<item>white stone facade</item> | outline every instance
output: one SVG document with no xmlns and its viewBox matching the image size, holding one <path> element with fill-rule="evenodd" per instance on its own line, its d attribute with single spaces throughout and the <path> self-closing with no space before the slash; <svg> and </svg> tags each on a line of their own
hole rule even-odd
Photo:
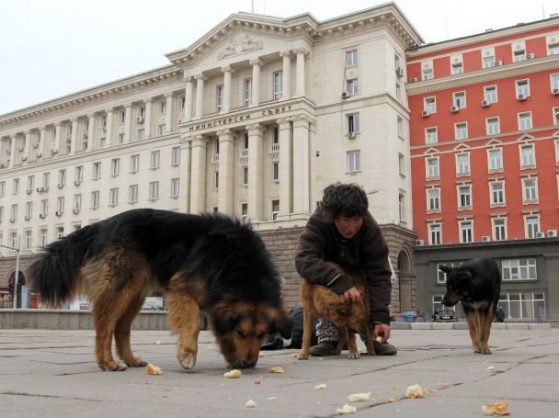
<svg viewBox="0 0 559 418">
<path fill-rule="evenodd" d="M 389 4 L 322 22 L 307 14 L 284 19 L 248 14 L 235 14 L 226 19 L 188 48 L 167 54 L 171 65 L 0 116 L 0 244 L 19 247 L 30 252 L 76 228 L 132 208 L 149 207 L 195 213 L 215 210 L 250 219 L 257 229 L 302 226 L 327 185 L 337 181 L 361 183 L 369 194 L 371 211 L 380 224 L 393 224 L 411 230 L 412 225 L 407 100 L 404 87 L 405 49 L 423 41 L 394 4 Z"/>
</svg>

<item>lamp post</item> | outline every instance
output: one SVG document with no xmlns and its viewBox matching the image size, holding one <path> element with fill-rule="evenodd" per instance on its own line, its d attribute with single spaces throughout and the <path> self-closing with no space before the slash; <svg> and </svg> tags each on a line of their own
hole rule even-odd
<svg viewBox="0 0 559 418">
<path fill-rule="evenodd" d="M 15 309 L 17 309 L 17 290 L 19 275 L 19 265 L 20 249 L 18 248 L 0 244 L 0 247 L 9 249 L 16 252 L 16 262 L 14 279 L 15 283 L 14 282 L 13 307 Z"/>
</svg>

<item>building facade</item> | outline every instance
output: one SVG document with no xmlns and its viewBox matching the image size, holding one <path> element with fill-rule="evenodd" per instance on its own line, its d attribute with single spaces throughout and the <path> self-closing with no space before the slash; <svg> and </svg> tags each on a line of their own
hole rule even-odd
<svg viewBox="0 0 559 418">
<path fill-rule="evenodd" d="M 436 270 L 439 264 L 456 264 L 471 257 L 488 256 L 497 258 L 503 273 L 502 305 L 509 319 L 559 321 L 557 282 L 559 278 L 559 100 L 559 19 L 556 17 L 416 48 L 407 52 L 407 89 L 410 111 L 410 131 L 414 224 L 418 239 L 416 243 L 416 262 L 418 282 L 418 305 L 428 312 L 440 307 L 445 288 L 445 276 Z"/>
<path fill-rule="evenodd" d="M 392 263 L 400 275 L 394 283 L 393 311 L 414 306 L 413 231 L 408 103 L 404 85 L 406 49 L 423 41 L 394 3 L 320 22 L 307 13 L 287 19 L 241 13 L 230 16 L 188 48 L 167 54 L 170 65 L 0 116 L 0 241 L 4 264 L 13 265 L 13 253 L 4 246 L 20 248 L 23 259 L 28 261 L 39 248 L 73 230 L 131 208 L 150 207 L 193 213 L 217 210 L 249 221 L 272 241 L 276 230 L 281 237 L 290 229 L 292 243 L 320 199 L 325 186 L 338 181 L 359 183 L 369 195 L 371 213 L 384 228 L 390 246 Z M 294 266 L 286 264 L 281 269 L 289 287 L 296 288 Z M 297 305 L 296 291 L 288 297 L 288 305 Z M 2 289 L 13 270 L 5 266 L 6 277 L 0 283 Z"/>
</svg>

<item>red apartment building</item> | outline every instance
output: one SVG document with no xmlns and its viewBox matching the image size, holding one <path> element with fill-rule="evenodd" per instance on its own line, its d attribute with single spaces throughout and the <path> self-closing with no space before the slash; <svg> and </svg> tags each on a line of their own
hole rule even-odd
<svg viewBox="0 0 559 418">
<path fill-rule="evenodd" d="M 439 307 L 446 278 L 436 270 L 439 264 L 452 264 L 477 256 L 489 256 L 499 260 L 503 275 L 502 304 L 510 319 L 544 319 L 559 322 L 559 241 L 557 237 L 559 225 L 559 17 L 548 19 L 423 46 L 407 52 L 407 88 L 410 112 L 410 136 L 414 227 L 417 234 L 416 250 L 417 306 L 429 312 Z"/>
</svg>

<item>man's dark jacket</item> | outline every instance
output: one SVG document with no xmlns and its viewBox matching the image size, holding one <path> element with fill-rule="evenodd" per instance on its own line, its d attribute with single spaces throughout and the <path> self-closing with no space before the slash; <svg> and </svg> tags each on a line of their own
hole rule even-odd
<svg viewBox="0 0 559 418">
<path fill-rule="evenodd" d="M 353 286 L 350 279 L 328 265 L 327 261 L 335 262 L 348 272 L 365 272 L 367 277 L 370 308 L 370 321 L 390 324 L 389 307 L 391 297 L 391 271 L 388 261 L 388 248 L 377 223 L 368 212 L 364 217 L 362 226 L 356 235 L 344 245 L 337 230 L 331 213 L 319 206 L 315 212 L 309 219 L 305 229 L 301 235 L 295 260 L 296 268 L 301 277 L 305 279 L 310 283 L 327 286 L 338 294 L 342 294 Z"/>
</svg>

